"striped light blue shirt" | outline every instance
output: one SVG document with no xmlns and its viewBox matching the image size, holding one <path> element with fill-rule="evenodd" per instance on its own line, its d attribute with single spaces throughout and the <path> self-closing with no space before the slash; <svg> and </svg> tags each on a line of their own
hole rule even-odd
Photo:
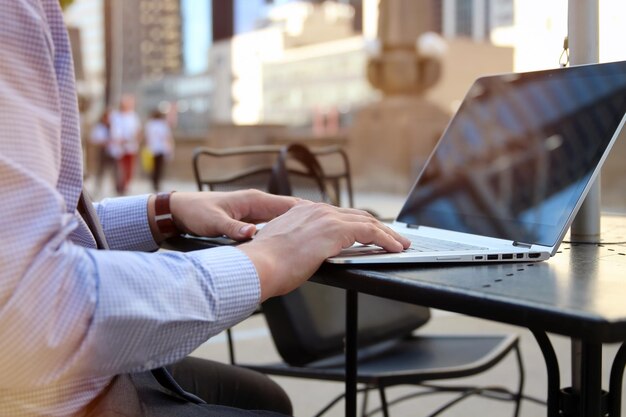
<svg viewBox="0 0 626 417">
<path fill-rule="evenodd" d="M 156 249 L 147 221 L 147 196 L 105 200 L 96 207 L 112 251 L 96 251 L 93 237 L 75 209 L 82 187 L 82 159 L 72 61 L 58 0 L 13 0 L 2 2 L 0 9 L 0 406 L 1 416 L 78 416 L 83 407 L 101 392 L 116 374 L 149 369 L 178 360 L 215 334 L 248 316 L 257 307 L 260 297 L 258 276 L 250 260 L 236 248 L 223 248 L 186 254 L 169 252 L 145 253 Z"/>
</svg>

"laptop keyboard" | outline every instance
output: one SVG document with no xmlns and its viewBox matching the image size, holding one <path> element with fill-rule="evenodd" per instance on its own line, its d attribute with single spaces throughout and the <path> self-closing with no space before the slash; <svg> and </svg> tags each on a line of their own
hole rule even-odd
<svg viewBox="0 0 626 417">
<path fill-rule="evenodd" d="M 439 251 L 475 251 L 488 249 L 489 248 L 466 244 L 458 242 L 437 239 L 420 236 L 404 236 L 411 240 L 411 246 L 404 251 L 426 252 Z"/>
</svg>

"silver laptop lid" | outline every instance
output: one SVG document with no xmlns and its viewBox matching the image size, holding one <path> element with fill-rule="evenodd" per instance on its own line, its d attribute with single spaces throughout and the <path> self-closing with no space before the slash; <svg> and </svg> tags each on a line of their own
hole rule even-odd
<svg viewBox="0 0 626 417">
<path fill-rule="evenodd" d="M 557 246 L 570 224 L 591 183 L 624 123 L 626 108 L 626 61 L 536 72 L 491 76 L 478 79 L 470 89 L 461 106 L 444 133 L 421 173 L 397 219 L 401 223 L 426 226 L 551 247 Z"/>
</svg>

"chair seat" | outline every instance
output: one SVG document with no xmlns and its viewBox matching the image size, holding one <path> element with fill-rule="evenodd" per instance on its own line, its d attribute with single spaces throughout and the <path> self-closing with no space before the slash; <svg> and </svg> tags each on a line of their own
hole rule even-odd
<svg viewBox="0 0 626 417">
<path fill-rule="evenodd" d="M 518 343 L 518 335 L 421 335 L 379 344 L 360 351 L 357 379 L 359 383 L 373 384 L 381 382 L 386 386 L 401 384 L 412 384 L 429 381 L 470 376 L 486 370 L 504 358 Z M 280 376 L 288 376 L 337 381 L 343 381 L 345 377 L 344 360 L 343 355 L 339 355 L 299 367 L 291 366 L 282 362 L 271 364 L 238 364 L 264 373 Z"/>
</svg>

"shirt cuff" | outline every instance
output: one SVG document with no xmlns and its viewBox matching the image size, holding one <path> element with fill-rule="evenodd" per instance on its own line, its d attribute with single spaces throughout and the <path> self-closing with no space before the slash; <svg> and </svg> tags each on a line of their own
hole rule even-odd
<svg viewBox="0 0 626 417">
<path fill-rule="evenodd" d="M 261 293 L 259 277 L 252 261 L 240 249 L 230 246 L 190 252 L 186 253 L 200 269 L 206 269 L 208 274 L 212 279 L 209 284 L 214 286 L 213 294 L 219 294 L 219 300 L 217 312 L 217 320 L 223 328 L 231 327 L 255 311 L 260 301 Z"/>
<path fill-rule="evenodd" d="M 111 249 L 116 250 L 155 251 L 158 247 L 150 230 L 147 207 L 150 194 L 144 195 L 103 199 L 100 203 L 93 204 L 97 213 L 102 225 L 108 243 Z"/>
</svg>

